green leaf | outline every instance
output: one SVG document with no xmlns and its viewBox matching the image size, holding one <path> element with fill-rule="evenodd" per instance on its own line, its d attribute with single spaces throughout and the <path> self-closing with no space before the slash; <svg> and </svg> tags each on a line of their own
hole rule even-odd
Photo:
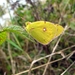
<svg viewBox="0 0 75 75">
<path fill-rule="evenodd" d="M 0 46 L 6 39 L 7 33 L 6 32 L 2 32 L 1 30 L 0 35 Z"/>
<path fill-rule="evenodd" d="M 33 42 L 35 42 L 29 34 L 20 26 L 15 25 L 11 25 L 6 27 L 3 29 L 3 31 L 16 33 L 17 34 L 21 36 L 22 37 L 24 37 Z"/>
<path fill-rule="evenodd" d="M 72 30 L 75 30 L 75 22 L 71 22 L 69 26 Z"/>
<path fill-rule="evenodd" d="M 22 48 L 21 48 L 16 44 L 14 44 L 16 43 L 10 40 L 7 40 L 10 44 L 19 50 L 23 51 Z"/>
<path fill-rule="evenodd" d="M 5 31 L 17 33 L 21 33 L 25 30 L 20 26 L 15 25 L 11 25 L 6 27 L 3 29 Z"/>
</svg>

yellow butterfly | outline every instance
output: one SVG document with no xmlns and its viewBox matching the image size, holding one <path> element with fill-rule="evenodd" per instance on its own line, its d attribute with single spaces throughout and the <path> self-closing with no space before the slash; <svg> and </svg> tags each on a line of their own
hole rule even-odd
<svg viewBox="0 0 75 75">
<path fill-rule="evenodd" d="M 44 45 L 50 44 L 48 43 L 50 42 L 62 33 L 64 29 L 61 25 L 52 23 L 47 21 L 37 21 L 35 22 L 26 22 L 26 31 L 36 40 L 40 43 Z"/>
</svg>

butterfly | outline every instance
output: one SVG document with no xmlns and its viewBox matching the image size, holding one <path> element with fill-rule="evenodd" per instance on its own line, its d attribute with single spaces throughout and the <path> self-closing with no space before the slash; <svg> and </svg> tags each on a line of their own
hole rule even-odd
<svg viewBox="0 0 75 75">
<path fill-rule="evenodd" d="M 26 27 L 25 28 L 28 33 L 37 41 L 42 44 L 45 45 L 49 44 L 50 42 L 61 34 L 63 34 L 61 33 L 65 30 L 64 29 L 61 25 L 52 23 L 47 21 L 37 21 L 33 22 L 26 22 Z"/>
</svg>

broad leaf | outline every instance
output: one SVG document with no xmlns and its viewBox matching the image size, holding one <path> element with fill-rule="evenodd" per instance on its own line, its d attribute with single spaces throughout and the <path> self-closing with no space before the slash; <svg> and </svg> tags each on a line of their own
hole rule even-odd
<svg viewBox="0 0 75 75">
<path fill-rule="evenodd" d="M 0 46 L 6 39 L 7 33 L 2 31 L 1 33 L 0 31 Z"/>
</svg>

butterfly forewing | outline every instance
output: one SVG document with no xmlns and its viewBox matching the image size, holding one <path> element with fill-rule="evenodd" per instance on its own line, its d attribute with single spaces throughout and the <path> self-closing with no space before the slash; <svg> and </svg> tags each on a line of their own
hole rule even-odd
<svg viewBox="0 0 75 75">
<path fill-rule="evenodd" d="M 48 44 L 52 39 L 56 37 L 56 33 L 57 29 L 56 30 L 56 25 L 53 24 L 53 26 L 51 22 L 51 24 L 49 23 L 44 22 L 44 23 L 39 26 L 38 25 L 35 29 L 35 27 L 30 29 L 30 32 L 29 32 L 34 39 L 36 39 L 36 40 L 44 45 Z"/>
<path fill-rule="evenodd" d="M 36 21 L 38 22 L 33 22 L 29 25 L 28 26 L 27 30 L 32 37 L 39 42 L 44 45 L 45 45 L 52 41 L 56 36 L 60 35 L 63 30 L 63 28 L 61 26 L 57 25 L 54 24 L 49 22 L 43 21 Z"/>
</svg>

